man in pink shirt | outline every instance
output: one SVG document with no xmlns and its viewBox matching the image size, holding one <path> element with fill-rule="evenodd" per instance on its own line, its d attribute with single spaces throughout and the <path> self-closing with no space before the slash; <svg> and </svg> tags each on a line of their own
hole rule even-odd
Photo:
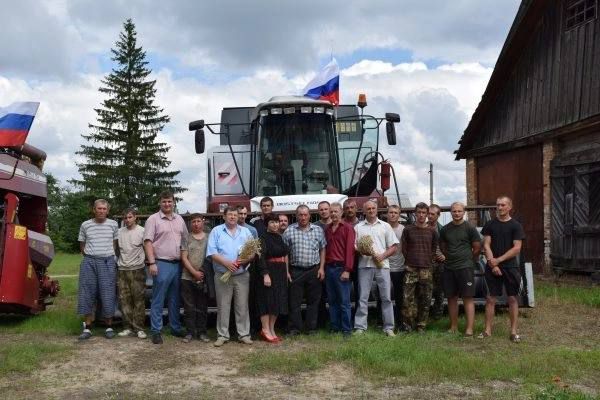
<svg viewBox="0 0 600 400">
<path fill-rule="evenodd" d="M 160 210 L 148 218 L 145 225 L 144 244 L 149 272 L 153 279 L 153 285 L 150 316 L 152 339 L 153 344 L 162 344 L 161 330 L 163 323 L 162 314 L 165 297 L 168 303 L 169 321 L 172 334 L 179 337 L 184 337 L 180 320 L 180 282 L 182 271 L 180 259 L 180 251 L 183 238 L 187 237 L 188 230 L 182 217 L 174 213 L 174 195 L 168 191 L 163 191 L 160 196 Z"/>
</svg>

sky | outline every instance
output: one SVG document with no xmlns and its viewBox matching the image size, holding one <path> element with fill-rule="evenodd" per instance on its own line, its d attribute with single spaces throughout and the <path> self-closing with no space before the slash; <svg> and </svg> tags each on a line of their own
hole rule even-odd
<svg viewBox="0 0 600 400">
<path fill-rule="evenodd" d="M 367 93 L 369 114 L 382 116 L 386 112 L 398 112 L 403 120 L 397 125 L 398 145 L 391 147 L 384 143 L 385 134 L 381 134 L 380 150 L 393 162 L 400 191 L 407 194 L 413 203 L 429 200 L 429 162 L 434 164 L 434 201 L 443 205 L 466 200 L 464 160 L 455 162 L 453 152 L 484 91 L 519 5 L 519 0 L 442 0 L 304 1 L 240 0 L 196 1 L 89 0 L 3 1 L 3 31 L 0 47 L 0 107 L 16 101 L 40 101 L 40 107 L 27 141 L 48 153 L 45 171 L 53 174 L 64 185 L 78 174 L 75 162 L 82 161 L 75 154 L 89 132 L 88 124 L 96 123 L 96 111 L 105 97 L 97 90 L 114 65 L 109 56 L 127 17 L 135 23 L 140 45 L 145 49 L 157 90 L 156 103 L 172 118 L 158 138 L 170 146 L 168 157 L 186 191 L 178 208 L 181 212 L 206 210 L 206 157 L 194 154 L 192 133 L 187 131 L 188 122 L 199 119 L 218 123 L 222 107 L 254 106 L 276 95 L 298 95 L 306 83 L 334 56 L 340 65 L 340 103 L 354 104 L 359 93 Z M 206 147 L 216 145 L 219 138 L 209 135 Z"/>
</svg>

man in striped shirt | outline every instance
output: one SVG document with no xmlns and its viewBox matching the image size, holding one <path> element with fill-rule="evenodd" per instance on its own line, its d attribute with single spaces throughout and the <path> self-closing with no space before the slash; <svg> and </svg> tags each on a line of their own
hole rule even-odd
<svg viewBox="0 0 600 400">
<path fill-rule="evenodd" d="M 77 314 L 84 316 L 83 331 L 78 340 L 86 340 L 92 336 L 91 325 L 94 320 L 94 313 L 98 297 L 101 301 L 101 311 L 108 327 L 105 332 L 105 337 L 111 339 L 116 335 L 112 327 L 112 321 L 116 308 L 116 288 L 117 270 L 115 262 L 115 250 L 117 246 L 118 225 L 116 221 L 107 218 L 109 207 L 108 201 L 102 199 L 97 199 L 94 204 L 94 218 L 83 222 L 80 228 L 78 238 L 83 259 L 80 266 Z"/>
</svg>

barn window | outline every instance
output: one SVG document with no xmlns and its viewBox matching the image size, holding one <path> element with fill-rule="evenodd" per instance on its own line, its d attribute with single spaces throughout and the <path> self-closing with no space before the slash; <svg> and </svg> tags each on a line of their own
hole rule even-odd
<svg viewBox="0 0 600 400">
<path fill-rule="evenodd" d="M 576 27 L 584 24 L 595 19 L 597 15 L 597 0 L 569 0 L 566 2 L 565 15 L 565 30 L 569 30 Z"/>
</svg>

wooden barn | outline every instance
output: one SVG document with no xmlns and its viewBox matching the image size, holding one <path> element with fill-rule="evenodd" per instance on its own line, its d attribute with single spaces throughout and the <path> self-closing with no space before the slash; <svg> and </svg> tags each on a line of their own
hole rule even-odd
<svg viewBox="0 0 600 400">
<path fill-rule="evenodd" d="M 525 261 L 532 261 L 535 273 L 550 269 L 600 272 L 600 24 L 598 0 L 523 0 L 509 33 L 484 94 L 459 143 L 456 160 L 466 159 L 467 203 L 493 205 L 498 195 L 505 194 L 513 198 L 515 218 L 523 224 L 527 237 L 524 244 Z"/>
</svg>

